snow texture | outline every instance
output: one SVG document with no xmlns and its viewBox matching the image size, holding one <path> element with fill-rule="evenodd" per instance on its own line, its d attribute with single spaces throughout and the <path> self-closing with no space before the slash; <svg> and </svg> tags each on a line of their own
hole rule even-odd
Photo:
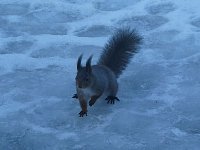
<svg viewBox="0 0 200 150">
<path fill-rule="evenodd" d="M 199 150 L 200 146 L 200 28 L 200 0 L 194 0 L 91 0 L 0 0 L 0 150 L 103 150 L 107 149 L 114 150 Z M 125 25 L 136 29 L 144 38 L 144 42 L 139 53 L 134 58 L 119 80 L 119 88 L 118 97 L 122 100 L 114 105 L 108 105 L 102 98 L 94 106 L 89 108 L 87 117 L 79 118 L 80 107 L 78 101 L 71 98 L 75 91 L 74 77 L 76 73 L 76 60 L 80 54 L 84 52 L 84 60 L 94 53 L 93 64 L 97 61 L 104 45 L 114 30 Z"/>
</svg>

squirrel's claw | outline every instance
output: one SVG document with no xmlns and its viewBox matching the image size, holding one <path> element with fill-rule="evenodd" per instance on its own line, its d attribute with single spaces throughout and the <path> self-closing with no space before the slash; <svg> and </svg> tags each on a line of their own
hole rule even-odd
<svg viewBox="0 0 200 150">
<path fill-rule="evenodd" d="M 95 103 L 94 102 L 90 100 L 89 102 L 89 106 L 91 106 Z"/>
<path fill-rule="evenodd" d="M 104 100 L 107 100 L 108 105 L 110 102 L 110 104 L 114 104 L 115 102 L 115 100 L 120 101 L 118 97 L 114 96 L 109 96 Z"/>
<path fill-rule="evenodd" d="M 72 98 L 78 99 L 78 95 L 76 94 L 74 94 Z"/>
<path fill-rule="evenodd" d="M 80 110 L 79 117 L 83 117 L 85 114 L 87 117 L 87 112 L 81 111 Z"/>
<path fill-rule="evenodd" d="M 93 106 L 95 102 L 94 100 L 90 100 L 89 102 L 89 106 Z"/>
</svg>

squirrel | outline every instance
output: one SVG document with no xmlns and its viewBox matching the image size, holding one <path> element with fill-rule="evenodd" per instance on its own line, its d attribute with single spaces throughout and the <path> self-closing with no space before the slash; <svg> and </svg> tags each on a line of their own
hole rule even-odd
<svg viewBox="0 0 200 150">
<path fill-rule="evenodd" d="M 87 102 L 89 99 L 89 106 L 93 106 L 98 98 L 99 98 L 103 95 L 107 96 L 106 97 L 107 103 L 113 104 L 117 101 L 119 101 L 119 99 L 116 95 L 118 91 L 118 85 L 117 80 L 130 61 L 133 56 L 138 52 L 139 46 L 141 44 L 142 40 L 141 36 L 136 33 L 135 30 L 128 28 L 121 28 L 123 29 L 118 29 L 108 41 L 105 46 L 101 55 L 96 65 L 91 65 L 92 58 L 93 56 L 91 55 L 86 62 L 86 66 L 82 66 L 81 63 L 83 55 L 80 55 L 77 62 L 77 74 L 75 79 L 76 81 L 76 91 L 78 92 L 71 97 L 78 99 L 82 110 L 80 111 L 79 116 L 82 117 L 85 115 L 87 116 Z"/>
</svg>

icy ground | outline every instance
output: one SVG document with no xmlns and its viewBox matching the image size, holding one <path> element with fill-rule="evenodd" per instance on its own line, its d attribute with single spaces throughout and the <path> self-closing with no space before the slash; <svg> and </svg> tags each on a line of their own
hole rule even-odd
<svg viewBox="0 0 200 150">
<path fill-rule="evenodd" d="M 200 145 L 200 28 L 200 0 L 194 0 L 68 0 L 0 0 L 0 150 L 85 150 L 182 150 L 200 150 Z M 89 108 L 88 116 L 83 118 L 77 117 L 80 110 L 79 102 L 70 97 L 75 93 L 74 79 L 76 72 L 76 59 L 84 51 L 85 60 L 92 52 L 94 56 L 93 64 L 97 60 L 104 44 L 115 28 L 127 25 L 136 28 L 145 39 L 141 49 L 119 80 L 120 87 L 118 95 L 121 101 L 114 105 L 107 105 L 104 100 L 98 101 L 95 106 Z"/>
</svg>

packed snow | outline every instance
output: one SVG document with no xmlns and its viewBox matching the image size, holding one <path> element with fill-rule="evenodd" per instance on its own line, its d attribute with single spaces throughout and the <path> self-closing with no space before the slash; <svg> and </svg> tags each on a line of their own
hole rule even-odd
<svg viewBox="0 0 200 150">
<path fill-rule="evenodd" d="M 200 150 L 200 29 L 200 0 L 87 0 L 0 0 L 0 150 L 103 150 L 107 149 L 112 150 L 194 150 Z M 76 61 L 79 55 L 84 52 L 84 61 L 92 54 L 94 55 L 93 64 L 97 61 L 104 45 L 113 32 L 118 28 L 127 26 L 136 29 L 143 38 L 143 43 L 138 54 L 132 60 L 128 67 L 119 80 L 119 90 L 118 95 L 120 101 L 113 105 L 109 104 L 103 99 L 98 100 L 94 106 L 88 108 L 88 116 L 79 118 L 80 107 L 78 101 L 71 98 L 75 92 Z"/>
</svg>

